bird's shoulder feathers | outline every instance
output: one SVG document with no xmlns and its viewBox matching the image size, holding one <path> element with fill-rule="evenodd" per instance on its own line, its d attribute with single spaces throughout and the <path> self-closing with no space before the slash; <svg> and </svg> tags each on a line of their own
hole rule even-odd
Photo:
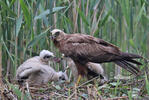
<svg viewBox="0 0 149 100">
<path fill-rule="evenodd" d="M 80 54 L 85 55 L 100 55 L 101 51 L 103 53 L 102 56 L 104 53 L 119 54 L 120 52 L 119 48 L 114 45 L 103 40 L 99 38 L 96 38 L 92 36 L 83 34 L 69 34 L 68 36 L 67 34 L 65 38 L 62 42 L 61 40 L 61 44 L 60 51 L 66 55 L 68 55 L 68 56 L 72 54 L 74 55 L 77 54 L 82 55 Z M 96 54 L 97 53 L 99 54 Z"/>
</svg>

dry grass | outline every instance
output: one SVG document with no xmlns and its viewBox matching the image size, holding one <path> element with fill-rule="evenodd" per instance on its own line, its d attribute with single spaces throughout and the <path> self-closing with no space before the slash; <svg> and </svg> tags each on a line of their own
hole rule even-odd
<svg viewBox="0 0 149 100">
<path fill-rule="evenodd" d="M 9 83 L 5 84 L 5 87 L 3 92 L 4 96 L 3 95 L 4 100 L 10 99 L 25 100 L 45 100 L 49 99 L 56 100 L 77 100 L 75 99 L 84 100 L 84 99 L 91 100 L 124 100 L 132 98 L 136 98 L 136 100 L 140 98 L 146 97 L 145 90 L 145 80 L 137 80 L 137 78 L 133 78 L 135 79 L 125 80 L 111 80 L 107 83 L 101 86 L 98 85 L 97 80 L 93 86 L 92 82 L 91 84 L 90 81 L 93 81 L 93 79 L 85 82 L 81 82 L 79 86 L 77 88 L 77 95 L 75 91 L 74 92 L 74 87 L 73 83 L 62 83 L 64 84 L 56 83 L 52 83 L 54 82 L 45 85 L 39 86 L 29 86 L 26 84 L 20 86 L 17 84 L 16 83 L 12 84 Z M 131 95 L 129 98 L 129 91 L 131 91 Z M 94 79 L 96 80 L 98 79 Z M 2 94 L 2 91 L 1 92 Z"/>
<path fill-rule="evenodd" d="M 55 0 L 5 0 L 1 0 L 0 3 L 0 52 L 2 52 L 2 56 L 0 53 L 0 61 L 2 64 L 0 62 L 0 79 L 1 77 L 1 73 L 4 80 L 8 80 L 9 81 L 3 85 L 9 85 L 5 87 L 7 88 L 6 92 L 11 92 L 13 86 L 7 83 L 12 83 L 16 72 L 17 67 L 24 61 L 29 58 L 38 54 L 42 49 L 46 49 L 50 51 L 54 52 L 57 57 L 61 56 L 61 55 L 48 38 L 48 32 L 54 28 L 64 29 L 65 32 L 68 33 L 78 32 L 95 36 L 96 37 L 101 38 L 120 47 L 122 51 L 127 52 L 135 53 L 143 56 L 148 58 L 149 51 L 148 53 L 149 21 L 149 0 Z M 89 96 L 89 93 L 94 95 L 88 91 L 93 91 L 95 95 L 103 98 L 122 97 L 124 93 L 130 99 L 133 93 L 133 88 L 134 84 L 132 80 L 130 87 L 128 82 L 124 88 L 121 84 L 122 88 L 116 85 L 114 88 L 109 87 L 109 88 L 98 89 L 98 85 L 96 88 L 88 84 L 83 87 L 78 89 L 80 98 L 84 94 Z M 50 84 L 51 91 L 50 89 L 45 91 L 48 97 L 49 96 L 53 95 L 53 98 L 67 96 L 66 98 L 73 94 L 73 90 L 66 86 L 67 91 L 61 86 L 62 90 L 57 90 Z M 114 64 L 103 64 L 107 76 L 112 80 L 116 72 Z M 144 95 L 149 94 L 148 85 L 143 85 L 142 88 L 138 87 Z M 139 66 L 142 72 L 148 71 L 148 66 L 142 59 L 143 66 Z M 63 70 L 62 64 L 54 64 L 53 66 L 56 71 Z M 138 80 L 144 80 L 144 77 L 146 77 L 146 81 L 142 84 L 148 83 L 148 74 L 139 77 Z M 16 94 L 13 90 L 11 95 L 15 95 L 14 94 L 21 96 L 22 92 L 16 89 L 17 93 Z M 122 70 L 122 75 L 130 75 L 124 70 Z M 5 86 L 0 90 L 3 94 Z M 30 94 L 34 99 L 34 92 Z M 37 92 L 41 97 L 45 97 L 39 94 L 42 92 Z M 107 88 L 110 84 L 107 84 Z M 121 74 L 121 70 L 119 71 Z M 72 73 L 68 73 L 69 75 Z"/>
</svg>

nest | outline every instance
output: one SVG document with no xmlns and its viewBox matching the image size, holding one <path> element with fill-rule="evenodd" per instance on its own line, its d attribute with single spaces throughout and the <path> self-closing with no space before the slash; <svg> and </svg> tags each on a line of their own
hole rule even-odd
<svg viewBox="0 0 149 100">
<path fill-rule="evenodd" d="M 131 98 L 130 97 L 134 98 L 137 100 L 138 98 L 138 100 L 143 97 L 148 98 L 148 97 L 149 96 L 145 95 L 146 90 L 145 89 L 145 80 L 137 80 L 135 77 L 134 79 L 124 80 L 111 80 L 103 85 L 101 86 L 99 86 L 97 79 L 93 79 L 82 83 L 75 88 L 73 83 L 65 83 L 61 84 L 57 83 L 49 83 L 45 85 L 39 86 L 29 86 L 26 82 L 24 85 L 20 86 L 19 85 L 14 83 L 13 84 L 6 82 L 1 88 L 1 92 L 0 90 L 1 96 L 0 100 L 25 100 L 23 99 L 30 100 L 47 100 L 51 99 L 64 100 L 69 99 L 74 100 L 78 99 L 97 100 L 118 100 L 122 99 L 126 100 Z M 94 84 L 93 85 L 92 81 L 95 80 Z"/>
</svg>

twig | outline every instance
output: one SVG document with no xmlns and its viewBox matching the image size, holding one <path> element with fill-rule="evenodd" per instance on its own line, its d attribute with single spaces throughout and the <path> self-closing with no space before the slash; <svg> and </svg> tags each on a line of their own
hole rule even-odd
<svg viewBox="0 0 149 100">
<path fill-rule="evenodd" d="M 94 80 L 100 76 L 96 76 L 98 77 L 95 77 L 83 83 L 76 88 L 79 88 L 84 85 Z"/>
<path fill-rule="evenodd" d="M 145 78 L 144 81 L 140 89 L 142 91 L 139 91 L 138 95 L 141 96 L 142 95 L 144 91 L 143 91 L 145 87 Z"/>
<path fill-rule="evenodd" d="M 79 94 L 78 95 L 84 99 L 82 100 L 87 99 L 85 97 Z"/>
<path fill-rule="evenodd" d="M 71 96 L 72 98 L 75 93 L 76 92 L 74 92 L 66 99 L 69 100 L 70 100 Z"/>
<path fill-rule="evenodd" d="M 26 82 L 26 85 L 27 91 L 29 95 L 29 99 L 32 100 L 30 93 L 29 86 L 28 82 Z"/>
<path fill-rule="evenodd" d="M 11 100 L 17 100 L 17 98 L 13 95 L 11 91 L 10 91 L 5 87 L 4 86 L 5 93 L 4 91 L 5 98 L 6 96 Z"/>
<path fill-rule="evenodd" d="M 22 89 L 22 93 L 21 100 L 24 100 L 24 96 L 25 88 L 23 85 Z"/>
<path fill-rule="evenodd" d="M 99 96 L 100 100 L 103 100 L 102 96 L 99 94 L 98 89 L 94 86 L 96 92 Z"/>
<path fill-rule="evenodd" d="M 27 92 L 30 93 L 29 86 L 28 82 L 26 82 L 26 84 Z"/>
<path fill-rule="evenodd" d="M 75 95 L 75 99 L 77 100 L 78 96 L 77 95 L 77 85 L 75 83 L 75 93 L 74 91 Z"/>
<path fill-rule="evenodd" d="M 105 99 L 108 100 L 116 100 L 125 99 L 129 97 L 127 96 L 123 96 L 121 97 L 109 98 Z"/>
<path fill-rule="evenodd" d="M 56 93 L 56 92 L 53 94 L 58 95 L 62 97 L 68 98 L 69 97 L 62 94 Z"/>
</svg>

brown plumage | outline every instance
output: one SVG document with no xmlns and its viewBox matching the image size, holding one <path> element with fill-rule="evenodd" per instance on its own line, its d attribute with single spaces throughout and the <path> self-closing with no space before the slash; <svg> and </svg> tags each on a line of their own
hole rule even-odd
<svg viewBox="0 0 149 100">
<path fill-rule="evenodd" d="M 88 62 L 86 66 L 87 66 L 88 71 L 87 76 L 84 76 L 88 79 L 91 79 L 95 77 L 100 76 L 100 79 L 99 84 L 101 85 L 108 81 L 105 75 L 104 74 L 104 70 L 100 64 Z M 69 58 L 65 58 L 65 59 L 67 62 L 67 67 L 71 69 L 75 84 L 77 81 L 78 77 L 79 77 L 77 68 L 74 62 L 72 62 L 74 61 Z"/>
<path fill-rule="evenodd" d="M 82 34 L 67 34 L 62 31 L 58 29 L 53 29 L 55 30 L 51 31 L 52 35 L 52 39 L 55 45 L 59 50 L 62 53 L 67 57 L 70 57 L 74 62 L 75 63 L 78 70 L 78 73 L 81 75 L 86 75 L 88 71 L 87 68 L 86 64 L 89 62 L 99 63 L 112 62 L 113 62 L 118 65 L 130 72 L 136 75 L 140 74 L 140 70 L 132 64 L 142 65 L 141 63 L 133 59 L 142 58 L 141 56 L 134 54 L 121 52 L 118 47 L 101 39 L 93 37 L 93 36 Z"/>
</svg>

